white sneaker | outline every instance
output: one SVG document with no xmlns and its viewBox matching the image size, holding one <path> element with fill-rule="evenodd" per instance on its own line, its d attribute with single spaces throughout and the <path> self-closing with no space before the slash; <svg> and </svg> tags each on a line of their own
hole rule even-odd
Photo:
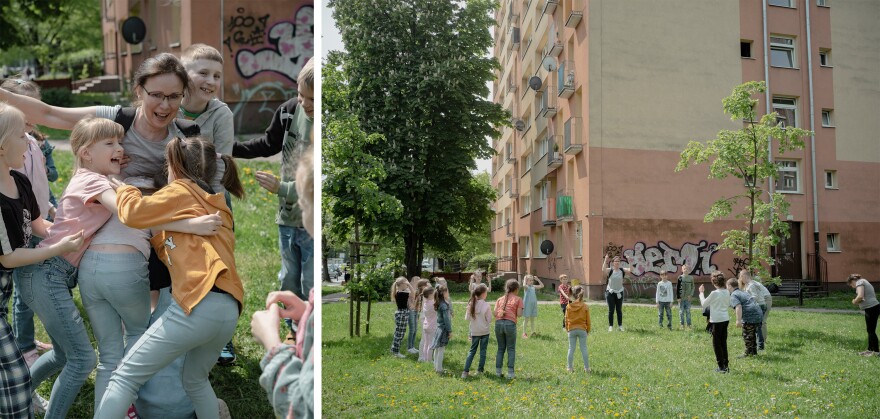
<svg viewBox="0 0 880 419">
<path fill-rule="evenodd" d="M 46 399 L 42 398 L 37 392 L 32 392 L 32 404 L 34 412 L 40 414 L 45 414 L 46 410 L 48 409 L 49 403 Z"/>
<path fill-rule="evenodd" d="M 622 332 L 624 331 L 624 327 L 623 326 L 619 326 L 618 329 L 618 330 Z"/>
<path fill-rule="evenodd" d="M 411 354 L 418 354 L 419 352 L 420 351 L 414 348 L 411 348 L 407 351 Z"/>
<path fill-rule="evenodd" d="M 400 353 L 395 353 L 392 355 L 398 358 L 406 358 L 406 355 L 404 355 Z"/>
<path fill-rule="evenodd" d="M 613 326 L 609 326 L 608 330 L 609 332 L 613 332 Z"/>
</svg>

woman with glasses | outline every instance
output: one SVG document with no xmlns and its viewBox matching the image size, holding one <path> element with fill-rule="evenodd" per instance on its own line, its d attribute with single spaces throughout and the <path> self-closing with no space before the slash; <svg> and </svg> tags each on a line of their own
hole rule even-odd
<svg viewBox="0 0 880 419">
<path fill-rule="evenodd" d="M 83 302 L 98 344 L 99 360 L 95 386 L 95 403 L 97 408 L 111 375 L 127 352 L 150 325 L 151 310 L 150 289 L 161 288 L 151 283 L 147 267 L 150 253 L 149 231 L 126 227 L 115 214 L 94 237 L 79 267 L 79 280 Z M 126 181 L 144 189 L 158 189 L 165 178 L 165 146 L 171 139 L 192 133 L 184 123 L 174 123 L 189 83 L 187 72 L 177 57 L 166 52 L 143 61 L 134 76 L 134 109 L 117 106 L 96 106 L 73 108 L 56 107 L 28 97 L 0 91 L 0 99 L 22 110 L 30 122 L 58 129 L 71 129 L 80 120 L 87 117 L 97 117 L 111 119 L 121 124 L 125 130 L 122 144 L 128 161 L 121 174 Z M 187 400 L 179 381 L 173 385 L 168 383 L 144 388 L 148 392 L 157 387 L 162 394 L 144 394 L 137 406 L 156 414 L 148 416 L 178 417 L 193 412 L 192 404 Z M 220 223 L 219 216 L 210 215 L 168 226 L 170 230 L 211 236 Z M 225 191 L 219 184 L 226 167 L 218 160 L 218 174 L 211 185 L 218 194 Z M 162 313 L 167 304 L 160 303 L 153 315 L 154 322 Z M 152 400 L 162 405 L 161 412 L 153 409 Z M 179 377 L 180 361 L 168 368 L 177 368 Z M 54 375 L 54 371 L 46 371 L 46 376 Z"/>
</svg>

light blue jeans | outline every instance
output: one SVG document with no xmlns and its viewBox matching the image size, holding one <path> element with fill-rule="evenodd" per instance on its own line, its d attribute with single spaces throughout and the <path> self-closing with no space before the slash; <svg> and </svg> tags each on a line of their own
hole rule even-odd
<svg viewBox="0 0 880 419">
<path fill-rule="evenodd" d="M 497 320 L 495 323 L 495 333 L 498 346 L 496 357 L 496 373 L 500 375 L 502 370 L 505 352 L 507 352 L 508 364 L 508 375 L 513 375 L 515 370 L 516 345 L 517 335 L 517 324 L 509 320 Z"/>
<path fill-rule="evenodd" d="M 88 316 L 98 347 L 98 363 L 95 381 L 95 406 L 99 405 L 112 373 L 117 367 L 123 356 L 147 329 L 150 317 L 150 294 L 147 261 L 142 253 L 114 253 L 89 251 L 85 253 L 79 268 L 79 283 L 83 306 Z"/>
<path fill-rule="evenodd" d="M 180 356 L 186 354 L 181 376 L 184 389 L 195 407 L 197 417 L 201 419 L 219 418 L 218 401 L 209 381 L 209 372 L 215 364 L 222 349 L 233 335 L 239 318 L 238 303 L 231 295 L 210 291 L 187 316 L 175 301 L 167 310 L 144 334 L 134 345 L 113 374 L 95 417 L 116 419 L 125 415 L 137 395 L 138 389 L 153 375 Z"/>
<path fill-rule="evenodd" d="M 46 379 L 61 371 L 53 386 L 45 418 L 65 418 L 69 409 L 74 402 L 83 384 L 96 365 L 97 359 L 82 318 L 74 302 L 69 286 L 77 274 L 77 269 L 66 260 L 60 257 L 54 257 L 41 263 L 18 268 L 22 285 L 21 290 L 21 297 L 25 302 L 37 315 L 42 322 L 52 341 L 54 349 L 41 356 L 31 367 L 32 382 L 35 389 Z"/>
<path fill-rule="evenodd" d="M 587 344 L 587 332 L 583 329 L 574 329 L 568 332 L 569 342 L 567 361 L 567 369 L 573 369 L 573 361 L 575 349 L 575 346 L 580 345 L 580 350 L 585 370 L 589 368 L 589 362 Z"/>
<path fill-rule="evenodd" d="M 416 338 L 418 327 L 419 312 L 414 310 L 409 310 L 408 319 L 408 329 L 407 333 L 408 339 L 408 349 L 415 349 L 416 342 Z"/>
<path fill-rule="evenodd" d="M 681 299 L 679 303 L 680 314 L 680 325 L 684 325 L 691 326 L 691 303 L 689 299 Z M 686 323 L 684 322 L 686 318 Z"/>
<path fill-rule="evenodd" d="M 13 321 L 12 326 L 16 344 L 23 354 L 36 348 L 35 341 L 34 313 L 20 297 L 20 289 L 21 285 L 17 269 L 12 273 L 14 287 L 13 292 Z M 42 239 L 37 236 L 32 236 L 28 248 L 34 248 Z"/>
<path fill-rule="evenodd" d="M 279 240 L 281 260 L 281 268 L 279 273 L 280 289 L 293 292 L 303 300 L 307 300 L 314 283 L 313 248 L 313 239 L 304 228 L 279 225 Z"/>
</svg>

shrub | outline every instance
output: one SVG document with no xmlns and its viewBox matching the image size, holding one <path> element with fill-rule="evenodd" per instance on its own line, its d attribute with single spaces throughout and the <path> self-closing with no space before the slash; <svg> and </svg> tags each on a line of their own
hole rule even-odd
<svg viewBox="0 0 880 419">
<path fill-rule="evenodd" d="M 72 107 L 73 103 L 73 94 L 69 89 L 61 88 L 51 88 L 41 91 L 41 97 L 42 101 L 50 105 L 62 107 Z"/>
<path fill-rule="evenodd" d="M 476 255 L 468 262 L 467 269 L 469 271 L 473 271 L 480 270 L 486 272 L 494 272 L 497 260 L 496 255 L 492 253 L 486 253 L 484 254 Z"/>
</svg>

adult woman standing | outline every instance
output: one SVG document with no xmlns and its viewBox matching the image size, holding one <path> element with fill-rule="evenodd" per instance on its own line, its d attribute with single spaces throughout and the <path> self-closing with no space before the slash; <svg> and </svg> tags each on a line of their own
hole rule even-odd
<svg viewBox="0 0 880 419">
<path fill-rule="evenodd" d="M 858 305 L 860 309 L 864 310 L 866 326 L 868 337 L 868 349 L 859 354 L 865 356 L 880 355 L 880 344 L 878 344 L 878 338 L 876 329 L 880 315 L 880 302 L 877 298 L 873 287 L 870 282 L 863 278 L 858 274 L 851 274 L 848 278 L 848 282 L 849 286 L 856 290 L 856 296 L 852 301 L 853 305 Z"/>
<path fill-rule="evenodd" d="M 613 331 L 613 315 L 616 310 L 618 327 L 619 331 L 624 331 L 622 323 L 622 309 L 624 288 L 623 281 L 626 273 L 631 273 L 631 268 L 620 268 L 620 256 L 615 256 L 612 260 L 612 268 L 607 267 L 610 254 L 606 254 L 601 269 L 603 274 L 607 280 L 605 296 L 609 311 L 608 314 L 609 332 Z"/>
</svg>

